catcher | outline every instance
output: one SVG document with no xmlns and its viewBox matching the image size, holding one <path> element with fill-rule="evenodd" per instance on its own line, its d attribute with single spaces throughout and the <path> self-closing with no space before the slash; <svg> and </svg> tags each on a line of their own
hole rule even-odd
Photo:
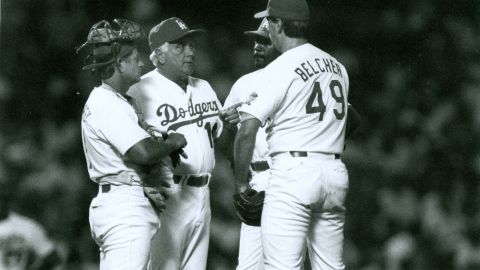
<svg viewBox="0 0 480 270">
<path fill-rule="evenodd" d="M 98 195 L 91 202 L 89 214 L 91 233 L 100 250 L 100 270 L 112 269 L 137 270 L 144 270 L 148 264 L 151 241 L 159 226 L 158 212 L 163 210 L 165 204 L 164 197 L 153 187 L 161 184 L 144 177 L 144 168 L 157 163 L 175 153 L 180 153 L 187 143 L 183 135 L 176 133 L 169 134 L 167 139 L 154 138 L 138 123 L 143 123 L 124 94 L 129 87 L 140 79 L 143 64 L 134 42 L 143 37 L 143 31 L 137 23 L 126 20 L 116 19 L 112 22 L 102 21 L 92 26 L 89 32 L 87 40 L 77 51 L 88 50 L 84 70 L 91 70 L 93 74 L 101 79 L 102 84 L 92 90 L 84 107 L 81 125 L 83 144 L 89 176 L 99 187 Z"/>
</svg>

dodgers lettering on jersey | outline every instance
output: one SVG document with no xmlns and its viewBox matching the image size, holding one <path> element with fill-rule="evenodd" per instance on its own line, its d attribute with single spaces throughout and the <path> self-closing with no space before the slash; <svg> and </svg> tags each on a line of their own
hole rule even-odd
<svg viewBox="0 0 480 270">
<path fill-rule="evenodd" d="M 174 169 L 169 159 L 166 165 L 176 174 L 198 174 L 211 173 L 215 165 L 214 148 L 214 140 L 220 136 L 223 126 L 218 114 L 222 107 L 215 93 L 207 81 L 196 78 L 190 77 L 186 92 L 180 88 L 177 84 L 160 74 L 156 69 L 142 76 L 141 81 L 130 88 L 127 94 L 133 98 L 136 108 L 140 110 L 146 121 L 158 135 L 165 132 L 172 131 L 178 132 L 184 135 L 188 143 L 184 150 L 188 158 L 181 158 L 181 164 Z"/>
<path fill-rule="evenodd" d="M 204 124 L 204 119 L 218 115 L 219 107 L 217 101 L 211 101 L 194 104 L 190 99 L 187 108 L 179 107 L 178 108 L 170 104 L 163 104 L 158 107 L 156 114 L 162 119 L 160 123 L 163 126 L 168 126 L 168 131 L 172 130 L 176 130 L 181 126 L 190 124 L 194 121 L 201 128 Z M 191 120 L 184 120 L 187 118 L 191 118 Z"/>
<path fill-rule="evenodd" d="M 118 174 L 122 172 L 127 172 L 132 175 L 137 175 L 140 171 L 138 166 L 124 161 L 123 157 L 128 150 L 135 144 L 144 139 L 151 136 L 139 126 L 137 114 L 132 106 L 125 98 L 105 84 L 101 86 L 93 89 L 85 105 L 82 117 L 81 127 L 84 150 L 88 170 L 90 177 L 93 181 L 98 182 L 99 177 Z"/>
<path fill-rule="evenodd" d="M 227 108 L 235 104 L 240 102 L 244 102 L 251 99 L 252 95 L 257 93 L 254 90 L 261 70 L 258 70 L 251 73 L 245 75 L 238 79 L 233 86 L 225 102 L 224 107 Z M 267 160 L 268 154 L 268 146 L 266 141 L 267 137 L 265 129 L 266 122 L 259 129 L 257 133 L 256 138 L 254 150 L 252 158 L 252 162 L 262 161 Z"/>
<path fill-rule="evenodd" d="M 247 106 L 242 106 L 240 111 L 245 112 L 259 119 L 262 123 L 270 118 L 271 122 L 267 129 L 267 139 L 271 154 L 278 152 L 293 151 L 306 151 L 330 153 L 341 153 L 344 147 L 345 127 L 347 116 L 347 110 L 349 83 L 347 71 L 342 64 L 329 54 L 307 43 L 287 51 L 263 69 L 256 86 L 258 97 Z"/>
</svg>

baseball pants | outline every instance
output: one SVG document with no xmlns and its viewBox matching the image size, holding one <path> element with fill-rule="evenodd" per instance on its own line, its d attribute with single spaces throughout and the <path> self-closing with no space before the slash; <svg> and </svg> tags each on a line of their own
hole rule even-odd
<svg viewBox="0 0 480 270">
<path fill-rule="evenodd" d="M 239 251 L 238 264 L 236 270 L 263 270 L 263 252 L 261 240 L 261 228 L 257 226 L 250 226 L 243 223 L 242 222 L 241 226 L 239 246 Z M 252 177 L 250 184 L 252 188 L 258 191 L 264 191 L 267 185 L 270 174 L 270 170 L 259 172 L 252 172 Z"/>
<path fill-rule="evenodd" d="M 332 155 L 308 152 L 308 157 L 293 157 L 288 153 L 274 154 L 270 180 L 267 188 L 261 226 L 265 265 L 265 269 L 283 269 L 287 270 L 302 269 L 305 260 L 306 248 L 308 248 L 312 270 L 341 270 L 345 268 L 342 257 L 343 249 L 345 214 L 345 200 L 348 188 L 348 172 L 343 162 Z"/>
<path fill-rule="evenodd" d="M 151 255 L 151 263 L 148 269 L 153 270 L 177 270 L 181 269 L 190 270 L 201 270 L 206 268 L 209 243 L 211 214 L 210 205 L 210 199 L 208 186 L 198 187 L 194 187 L 186 185 L 172 184 L 171 188 L 167 189 L 168 198 L 165 211 L 161 213 L 160 218 L 162 222 L 161 227 L 152 242 Z"/>
<path fill-rule="evenodd" d="M 148 262 L 151 241 L 159 226 L 159 219 L 149 201 L 145 196 L 141 186 L 135 186 L 123 185 L 117 186 L 111 185 L 111 189 L 107 192 L 103 192 L 100 190 L 98 195 L 92 200 L 89 211 L 89 219 L 92 237 L 98 245 L 100 250 L 100 270 L 145 270 Z"/>
</svg>

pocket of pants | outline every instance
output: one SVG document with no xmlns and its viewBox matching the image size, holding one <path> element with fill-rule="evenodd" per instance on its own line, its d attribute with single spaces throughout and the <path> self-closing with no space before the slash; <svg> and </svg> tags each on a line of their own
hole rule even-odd
<svg viewBox="0 0 480 270">
<path fill-rule="evenodd" d="M 333 172 L 328 174 L 328 178 L 324 182 L 324 195 L 325 197 L 323 207 L 325 209 L 338 209 L 345 210 L 345 206 L 346 196 L 348 192 L 348 187 L 349 181 L 348 174 L 345 167 L 339 166 L 333 170 Z"/>
</svg>

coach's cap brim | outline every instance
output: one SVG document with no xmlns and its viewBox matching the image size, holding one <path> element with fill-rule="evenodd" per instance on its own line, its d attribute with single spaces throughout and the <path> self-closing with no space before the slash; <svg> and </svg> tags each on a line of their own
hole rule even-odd
<svg viewBox="0 0 480 270">
<path fill-rule="evenodd" d="M 267 33 L 263 31 L 245 31 L 244 34 L 248 36 L 255 37 L 261 37 L 269 39 L 270 38 L 268 33 Z"/>
</svg>

